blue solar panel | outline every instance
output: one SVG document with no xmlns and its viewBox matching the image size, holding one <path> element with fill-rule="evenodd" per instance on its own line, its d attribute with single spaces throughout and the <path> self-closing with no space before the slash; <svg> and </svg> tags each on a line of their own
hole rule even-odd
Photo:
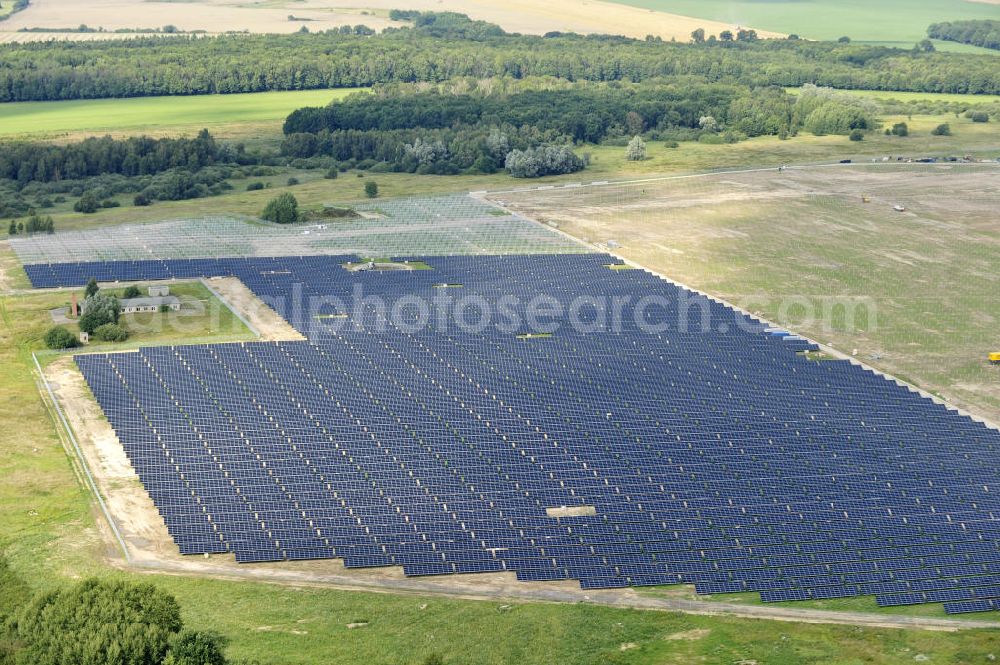
<svg viewBox="0 0 1000 665">
<path fill-rule="evenodd" d="M 639 271 L 609 271 L 607 256 L 433 257 L 428 271 L 351 273 L 339 267 L 345 256 L 27 266 L 35 286 L 82 284 L 92 275 L 107 281 L 235 274 L 307 336 L 307 341 L 151 348 L 138 353 L 79 355 L 77 361 L 182 553 L 231 551 L 240 562 L 339 557 L 348 568 L 401 565 L 409 575 L 512 571 L 522 580 L 577 579 L 585 589 L 695 582 L 699 594 L 757 590 L 767 602 L 875 594 L 883 606 L 945 601 L 952 612 L 996 602 L 1000 569 L 1000 433 L 847 362 L 810 362 L 798 353 L 810 344 L 767 332 L 761 323 Z M 514 314 L 526 315 L 531 298 L 543 292 L 565 307 L 546 319 L 558 327 L 550 338 L 526 340 L 494 325 L 470 334 L 459 328 L 453 311 L 430 328 L 378 330 L 377 307 L 352 311 L 338 328 L 318 323 L 332 302 L 350 303 L 357 288 L 391 308 L 415 297 L 433 296 L 439 283 L 463 283 L 463 294 L 494 304 L 512 295 Z M 568 325 L 571 306 L 582 297 L 630 299 L 618 328 L 583 331 Z M 644 296 L 660 297 L 656 316 L 673 321 L 682 306 L 702 311 L 709 325 L 685 332 L 672 327 L 651 331 L 633 316 Z M 281 309 L 295 294 L 323 306 Z M 562 517 L 547 509 L 586 507 L 585 514 Z"/>
</svg>

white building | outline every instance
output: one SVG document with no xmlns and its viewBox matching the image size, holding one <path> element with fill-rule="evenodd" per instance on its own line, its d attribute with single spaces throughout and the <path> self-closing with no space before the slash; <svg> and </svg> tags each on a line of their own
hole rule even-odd
<svg viewBox="0 0 1000 665">
<path fill-rule="evenodd" d="M 181 308 L 180 300 L 174 296 L 160 296 L 156 297 L 144 297 L 128 299 L 123 299 L 119 301 L 121 313 L 158 312 L 162 307 L 166 307 L 173 311 L 179 311 Z"/>
</svg>

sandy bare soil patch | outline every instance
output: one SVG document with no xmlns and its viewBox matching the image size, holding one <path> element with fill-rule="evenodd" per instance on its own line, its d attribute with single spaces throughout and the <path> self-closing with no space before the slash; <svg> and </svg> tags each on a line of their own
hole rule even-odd
<svg viewBox="0 0 1000 665">
<path fill-rule="evenodd" d="M 306 339 L 273 310 L 265 304 L 248 288 L 239 279 L 232 277 L 220 277 L 203 280 L 236 312 L 249 322 L 259 334 L 261 341 L 300 341 Z"/>
<path fill-rule="evenodd" d="M 67 356 L 54 362 L 46 368 L 46 377 L 78 439 L 87 463 L 132 554 L 138 560 L 151 560 L 176 553 L 177 549 L 152 501 L 142 485 L 110 424 L 104 415 L 71 357 Z"/>
<path fill-rule="evenodd" d="M 675 633 L 668 635 L 663 639 L 670 641 L 694 641 L 702 639 L 710 634 L 710 629 L 693 629 L 687 631 Z"/>
<path fill-rule="evenodd" d="M 387 19 L 391 8 L 462 12 L 473 18 L 497 23 L 509 31 L 531 34 L 543 34 L 550 31 L 621 34 L 640 38 L 650 34 L 667 39 L 688 40 L 692 31 L 700 27 L 713 34 L 740 26 L 594 0 L 552 0 L 543 3 L 532 0 L 361 0 L 357 3 L 345 3 L 341 0 L 298 0 L 289 2 L 230 0 L 204 0 L 184 3 L 137 0 L 95 0 L 84 3 L 73 0 L 33 0 L 31 6 L 4 23 L 0 40 L 35 40 L 43 38 L 15 31 L 24 27 L 67 28 L 85 24 L 107 30 L 153 28 L 171 24 L 183 30 L 204 30 L 212 34 L 231 30 L 258 33 L 289 33 L 298 31 L 303 25 L 314 31 L 362 23 L 378 30 L 398 24 Z M 99 39 L 107 37 L 99 33 L 67 33 L 53 35 L 62 39 Z M 758 31 L 761 36 L 779 36 L 775 33 Z M 307 20 L 290 21 L 288 15 Z"/>
</svg>

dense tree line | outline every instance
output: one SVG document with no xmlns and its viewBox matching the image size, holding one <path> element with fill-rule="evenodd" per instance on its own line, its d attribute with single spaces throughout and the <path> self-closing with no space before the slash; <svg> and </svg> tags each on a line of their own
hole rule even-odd
<svg viewBox="0 0 1000 665">
<path fill-rule="evenodd" d="M 70 180 L 111 173 L 129 176 L 150 175 L 178 168 L 184 168 L 194 171 L 221 161 L 230 162 L 236 161 L 237 155 L 219 146 L 207 131 L 203 130 L 195 139 L 157 139 L 146 137 L 132 137 L 122 140 L 109 137 L 87 139 L 81 142 L 61 146 L 37 143 L 14 143 L 5 145 L 0 153 L 0 178 L 14 180 L 23 185 L 32 182 L 49 182 L 61 180 Z"/>
<path fill-rule="evenodd" d="M 46 210 L 66 201 L 68 197 L 88 197 L 96 202 L 98 207 L 114 207 L 108 201 L 119 194 L 136 194 L 136 205 L 148 205 L 155 201 L 185 200 L 220 195 L 233 188 L 226 179 L 244 177 L 249 173 L 258 172 L 259 168 L 245 169 L 228 166 L 209 166 L 194 172 L 184 168 L 178 168 L 155 175 L 129 177 L 116 174 L 110 174 L 71 180 L 54 181 L 46 183 L 32 182 L 20 188 L 17 183 L 0 181 L 0 218 L 17 217 L 31 214 L 32 210 Z"/>
<path fill-rule="evenodd" d="M 961 20 L 963 21 L 945 22 L 932 24 L 928 29 L 928 36 L 932 38 L 937 39 L 958 42 L 993 49 L 1000 49 L 1000 21 L 994 20 Z"/>
<path fill-rule="evenodd" d="M 689 83 L 651 87 L 625 86 L 583 86 L 570 89 L 528 91 L 507 95 L 493 95 L 420 93 L 390 97 L 361 95 L 321 108 L 305 108 L 293 112 L 284 123 L 285 134 L 346 130 L 438 129 L 459 126 L 503 125 L 530 126 L 541 132 L 554 132 L 578 142 L 598 143 L 611 133 L 625 134 L 628 113 L 633 113 L 635 127 L 628 128 L 628 133 L 635 134 L 649 128 L 680 126 L 694 127 L 704 114 L 725 119 L 735 99 L 749 95 L 748 88 L 728 85 Z"/>
<path fill-rule="evenodd" d="M 523 78 L 535 76 L 552 76 L 574 81 L 643 81 L 657 77 L 692 76 L 709 82 L 736 83 L 751 86 L 799 86 L 809 83 L 839 88 L 968 93 L 1000 93 L 1000 69 L 993 60 L 976 55 L 903 50 L 870 45 L 789 40 L 735 40 L 685 44 L 594 35 L 555 34 L 545 37 L 506 34 L 496 27 L 449 14 L 443 18 L 414 20 L 414 27 L 387 30 L 378 35 L 342 34 L 338 31 L 314 34 L 155 38 L 115 42 L 73 42 L 1 45 L 0 54 L 0 101 L 71 99 L 207 93 L 226 93 L 350 87 L 392 82 L 437 82 L 461 76 Z"/>
<path fill-rule="evenodd" d="M 852 96 L 809 85 L 796 97 L 779 88 L 752 89 L 744 86 L 689 82 L 663 85 L 579 85 L 569 88 L 492 93 L 412 92 L 398 87 L 384 94 L 355 96 L 322 108 L 306 108 L 295 111 L 287 118 L 282 153 L 293 159 L 321 155 L 340 160 L 373 160 L 382 168 L 422 173 L 492 172 L 504 166 L 515 176 L 528 177 L 579 170 L 584 164 L 553 151 L 558 146 L 621 140 L 645 134 L 653 138 L 683 138 L 720 142 L 761 135 L 791 136 L 803 127 L 816 134 L 842 134 L 874 128 L 875 107 Z"/>
<path fill-rule="evenodd" d="M 87 213 L 119 205 L 117 197 L 122 194 L 134 194 L 134 204 L 143 206 L 158 201 L 184 200 L 219 195 L 233 188 L 227 180 L 276 175 L 279 171 L 274 165 L 289 161 L 272 152 L 246 151 L 242 145 L 217 144 L 204 130 L 195 139 L 156 139 L 137 137 L 121 140 L 108 137 L 88 139 L 78 143 L 59 145 L 44 143 L 14 142 L 0 145 L 0 218 L 18 218 L 65 203 L 69 197 L 77 198 L 73 209 Z M 329 168 L 331 161 L 320 159 L 314 164 L 307 160 L 293 160 L 297 168 Z"/>
<path fill-rule="evenodd" d="M 289 134 L 282 143 L 282 150 L 285 156 L 302 158 L 314 156 L 322 156 L 363 169 L 450 175 L 466 172 L 491 173 L 503 167 L 507 154 L 514 149 L 526 149 L 543 145 L 568 143 L 570 139 L 555 132 L 544 132 L 530 126 L 517 127 L 509 126 L 499 127 L 475 126 L 442 129 L 360 130 L 344 130 Z"/>
</svg>

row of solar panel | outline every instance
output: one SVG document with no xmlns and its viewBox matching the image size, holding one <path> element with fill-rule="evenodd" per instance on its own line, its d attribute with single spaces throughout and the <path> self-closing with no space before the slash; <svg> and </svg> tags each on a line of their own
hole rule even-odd
<svg viewBox="0 0 1000 665">
<path fill-rule="evenodd" d="M 233 521 L 240 560 L 325 553 L 325 548 L 280 551 L 266 534 L 274 519 L 298 520 L 302 527 L 271 529 L 272 534 L 308 533 L 326 491 L 331 512 L 355 518 L 373 544 L 384 548 L 403 532 L 433 543 L 447 556 L 486 549 L 479 536 L 516 546 L 491 554 L 522 578 L 579 579 L 586 586 L 689 582 L 723 585 L 698 589 L 763 590 L 812 598 L 877 592 L 884 603 L 941 593 L 990 593 L 997 554 L 997 502 L 988 484 L 996 480 L 997 433 L 847 363 L 811 363 L 795 354 L 809 345 L 785 342 L 751 326 L 722 333 L 571 332 L 529 343 L 489 330 L 473 335 L 432 330 L 390 336 L 350 329 L 314 337 L 312 343 L 236 345 L 155 350 L 83 361 L 84 370 L 128 449 L 153 484 L 173 482 L 168 507 L 190 502 L 221 518 L 242 511 L 248 519 Z M 592 257 L 487 262 L 441 260 L 434 271 L 490 298 L 549 287 L 563 302 L 595 286 L 598 293 L 666 293 L 676 306 L 683 293 L 639 271 L 611 272 Z M 278 298 L 300 283 L 311 294 L 346 294 L 357 284 L 399 298 L 432 283 L 425 273 L 354 275 L 320 262 L 288 260 L 281 275 L 246 275 L 258 295 Z M 545 513 L 547 506 L 594 506 L 598 515 L 577 518 L 572 534 Z M 393 555 L 384 550 L 345 557 L 349 565 L 391 563 Z M 778 542 L 742 542 L 733 533 L 767 535 Z M 331 551 L 340 553 L 345 532 L 331 529 Z M 914 583 L 949 579 L 957 586 L 927 589 Z M 597 547 L 615 541 L 628 552 L 597 554 Z M 837 533 L 841 548 L 816 544 Z M 140 446 L 157 445 L 163 454 L 140 454 Z M 444 559 L 428 570 L 457 571 Z"/>
</svg>

